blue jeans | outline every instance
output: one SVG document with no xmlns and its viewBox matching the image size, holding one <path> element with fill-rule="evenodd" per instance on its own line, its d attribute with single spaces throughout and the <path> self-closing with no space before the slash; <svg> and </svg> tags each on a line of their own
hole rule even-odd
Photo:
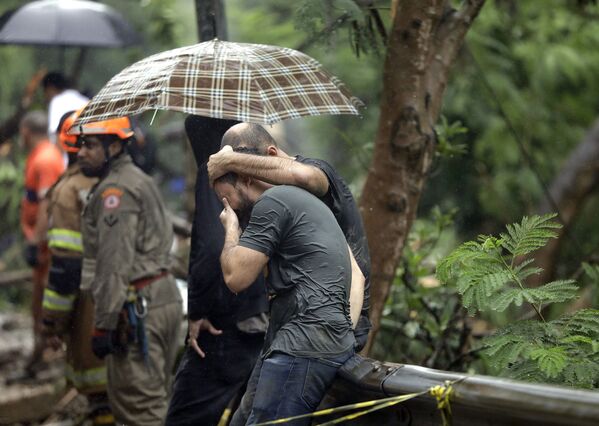
<svg viewBox="0 0 599 426">
<path fill-rule="evenodd" d="M 354 353 L 353 347 L 345 353 L 332 359 L 326 359 L 302 358 L 280 353 L 273 353 L 267 358 L 258 362 L 250 379 L 244 400 L 247 405 L 253 395 L 252 407 L 246 424 L 250 425 L 266 421 L 289 417 L 314 412 L 334 379 L 338 370 Z M 292 425 L 309 425 L 312 418 L 307 418 L 288 423 Z M 242 423 L 243 413 L 236 413 L 236 418 L 231 424 Z"/>
</svg>

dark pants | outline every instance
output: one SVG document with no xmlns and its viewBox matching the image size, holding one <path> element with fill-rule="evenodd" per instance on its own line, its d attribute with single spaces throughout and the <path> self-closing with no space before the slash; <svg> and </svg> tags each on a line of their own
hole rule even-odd
<svg viewBox="0 0 599 426">
<path fill-rule="evenodd" d="M 252 424 L 310 413 L 315 411 L 334 379 L 338 370 L 354 353 L 353 348 L 342 355 L 331 359 L 301 358 L 279 353 L 273 353 L 265 359 L 256 364 L 240 407 L 232 419 L 232 425 Z M 286 423 L 296 426 L 310 424 L 312 419 L 306 418 L 292 422 Z M 248 415 L 248 409 L 251 405 L 251 410 Z"/>
<path fill-rule="evenodd" d="M 219 336 L 213 336 L 205 332 L 199 336 L 199 345 L 206 354 L 206 358 L 201 358 L 191 347 L 187 347 L 176 373 L 172 396 L 165 423 L 166 426 L 185 425 L 216 425 L 229 403 L 243 389 L 261 350 L 264 339 L 264 334 L 249 334 L 243 333 L 234 328 L 223 329 L 223 334 Z"/>
</svg>

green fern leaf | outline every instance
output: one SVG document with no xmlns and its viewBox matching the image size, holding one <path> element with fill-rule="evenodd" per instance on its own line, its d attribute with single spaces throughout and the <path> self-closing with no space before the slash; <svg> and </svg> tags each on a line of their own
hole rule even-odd
<svg viewBox="0 0 599 426">
<path fill-rule="evenodd" d="M 461 276 L 463 271 L 462 268 L 465 265 L 492 263 L 499 263 L 498 254 L 496 252 L 490 252 L 483 249 L 482 245 L 473 241 L 464 243 L 439 262 L 436 273 L 440 281 L 447 283 Z"/>
<path fill-rule="evenodd" d="M 514 275 L 515 275 L 521 280 L 519 281 L 523 281 L 528 277 L 535 274 L 538 274 L 544 270 L 542 268 L 534 267 L 529 267 L 527 266 L 534 262 L 534 259 L 527 259 L 518 265 L 513 268 Z"/>
<path fill-rule="evenodd" d="M 497 345 L 493 344 L 492 341 L 485 340 L 484 344 L 490 346 L 482 351 L 484 354 L 490 357 L 489 362 L 500 371 L 515 363 L 519 362 L 521 357 L 526 357 L 529 352 L 530 354 L 531 347 L 530 343 L 526 342 L 521 339 L 510 339 L 509 341 L 501 343 Z"/>
<path fill-rule="evenodd" d="M 565 368 L 563 372 L 564 381 L 569 384 L 578 387 L 593 388 L 597 386 L 599 382 L 599 362 L 596 360 L 574 359 Z"/>
<path fill-rule="evenodd" d="M 595 309 L 583 309 L 554 321 L 558 325 L 563 326 L 568 334 L 582 334 L 587 335 L 597 340 L 599 336 L 599 310 Z"/>
<path fill-rule="evenodd" d="M 513 379 L 526 381 L 533 382 L 546 382 L 547 380 L 546 376 L 539 370 L 537 362 L 529 360 L 525 360 L 518 363 L 512 365 L 504 371 L 502 375 Z"/>
<path fill-rule="evenodd" d="M 557 303 L 576 298 L 578 287 L 573 280 L 561 280 L 552 282 L 537 288 L 527 288 L 520 291 L 523 298 L 528 302 L 532 304 L 553 303 Z"/>
<path fill-rule="evenodd" d="M 499 312 L 503 312 L 510 304 L 514 304 L 517 306 L 521 306 L 523 299 L 523 295 L 525 291 L 518 288 L 512 288 L 501 292 L 494 299 L 491 306 L 492 309 Z"/>
<path fill-rule="evenodd" d="M 599 341 L 594 340 L 588 336 L 580 335 L 571 335 L 561 339 L 561 343 L 567 344 L 571 343 L 573 344 L 580 343 L 587 344 L 591 347 L 593 352 L 597 352 L 597 349 L 599 349 Z"/>
<path fill-rule="evenodd" d="M 582 266 L 587 276 L 595 283 L 599 283 L 599 265 L 592 265 L 588 263 L 584 262 L 583 261 Z"/>
<path fill-rule="evenodd" d="M 524 217 L 520 224 L 506 225 L 507 233 L 501 233 L 502 246 L 513 256 L 520 256 L 528 254 L 546 245 L 549 239 L 558 237 L 555 229 L 561 228 L 560 224 L 550 220 L 558 216 L 555 214 L 548 214 L 541 216 Z"/>
<path fill-rule="evenodd" d="M 556 346 L 557 347 L 545 348 L 539 348 L 530 352 L 530 359 L 537 361 L 539 369 L 549 378 L 555 378 L 563 371 L 567 364 L 567 355 L 564 347 Z"/>
<path fill-rule="evenodd" d="M 483 292 L 487 298 L 489 298 L 506 284 L 512 280 L 512 275 L 505 271 L 499 271 L 494 273 L 486 275 L 482 279 L 480 283 L 480 287 L 478 291 Z"/>
</svg>

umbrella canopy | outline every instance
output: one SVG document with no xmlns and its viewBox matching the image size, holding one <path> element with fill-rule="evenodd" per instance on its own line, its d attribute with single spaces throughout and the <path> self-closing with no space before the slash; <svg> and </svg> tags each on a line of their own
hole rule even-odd
<svg viewBox="0 0 599 426">
<path fill-rule="evenodd" d="M 292 49 L 275 46 L 229 42 L 213 40 L 156 54 L 133 64 L 112 78 L 91 101 L 83 111 L 75 125 L 126 115 L 131 115 L 153 109 L 174 110 L 191 114 L 265 124 L 270 124 L 286 119 L 312 115 L 335 114 L 359 114 L 357 108 L 363 105 L 360 100 L 352 96 L 339 79 L 329 73 L 313 58 Z"/>
<path fill-rule="evenodd" d="M 9 44 L 94 47 L 120 47 L 138 43 L 142 40 L 122 16 L 110 7 L 96 2 L 80 0 L 42 0 L 29 3 L 15 10 L 6 13 L 0 17 L 0 43 Z"/>
</svg>

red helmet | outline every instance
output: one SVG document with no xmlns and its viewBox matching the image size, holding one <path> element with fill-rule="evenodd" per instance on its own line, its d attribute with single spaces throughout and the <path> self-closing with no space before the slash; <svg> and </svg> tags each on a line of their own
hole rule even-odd
<svg viewBox="0 0 599 426">
<path fill-rule="evenodd" d="M 68 132 L 74 122 L 82 110 L 74 111 L 71 115 L 70 115 L 63 121 L 61 126 L 58 130 L 58 142 L 63 151 L 69 153 L 77 153 L 80 149 L 77 143 L 77 136 L 73 134 L 69 134 Z"/>
<path fill-rule="evenodd" d="M 72 127 L 69 132 L 69 135 L 79 136 L 80 135 L 107 135 L 111 134 L 117 136 L 121 139 L 127 139 L 134 135 L 131 123 L 128 117 L 120 117 L 111 119 L 79 125 Z"/>
</svg>

